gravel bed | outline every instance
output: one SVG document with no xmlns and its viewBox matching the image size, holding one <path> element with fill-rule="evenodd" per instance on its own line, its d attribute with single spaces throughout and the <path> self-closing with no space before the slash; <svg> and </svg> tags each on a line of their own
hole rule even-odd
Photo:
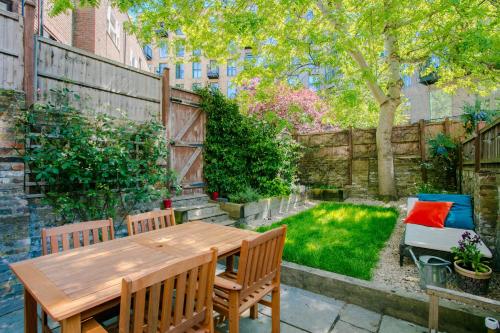
<svg viewBox="0 0 500 333">
<path fill-rule="evenodd" d="M 424 293 L 419 284 L 419 274 L 415 264 L 406 259 L 403 267 L 399 267 L 399 244 L 404 232 L 404 219 L 407 215 L 406 198 L 401 199 L 397 201 L 386 203 L 371 199 L 349 198 L 345 202 L 357 204 L 375 205 L 379 206 L 392 207 L 399 209 L 400 215 L 392 235 L 380 255 L 380 259 L 375 269 L 372 280 L 379 284 L 410 292 Z M 489 292 L 487 296 L 489 298 L 500 300 L 500 273 L 494 273 L 490 282 Z M 451 289 L 459 290 L 453 277 L 452 277 L 449 282 L 447 287 Z"/>
</svg>

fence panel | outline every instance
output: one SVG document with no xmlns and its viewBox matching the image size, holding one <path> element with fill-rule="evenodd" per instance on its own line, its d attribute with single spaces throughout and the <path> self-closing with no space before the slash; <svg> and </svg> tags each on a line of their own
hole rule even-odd
<svg viewBox="0 0 500 333">
<path fill-rule="evenodd" d="M 143 122 L 149 119 L 161 119 L 161 77 L 154 74 L 136 69 L 82 50 L 39 37 L 36 40 L 35 51 L 37 55 L 35 69 L 37 95 L 39 100 L 43 100 L 50 96 L 50 89 L 65 87 L 79 94 L 84 101 L 86 107 L 97 112 L 103 112 L 115 116 L 123 114 L 128 118 L 139 122 Z"/>
<path fill-rule="evenodd" d="M 489 125 L 478 131 L 471 137 L 464 141 L 462 145 L 462 168 L 474 166 L 475 172 L 485 168 L 488 169 L 498 168 L 500 164 L 500 117 L 498 117 Z"/>
<path fill-rule="evenodd" d="M 11 90 L 22 90 L 24 70 L 23 51 L 23 18 L 16 13 L 5 11 L 0 9 L 0 88 Z"/>
</svg>

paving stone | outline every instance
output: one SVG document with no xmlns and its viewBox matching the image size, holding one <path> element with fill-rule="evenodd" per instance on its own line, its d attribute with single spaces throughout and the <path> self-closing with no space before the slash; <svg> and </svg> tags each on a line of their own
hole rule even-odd
<svg viewBox="0 0 500 333">
<path fill-rule="evenodd" d="M 370 333 L 370 331 L 357 327 L 341 320 L 340 320 L 335 324 L 334 328 L 331 333 Z"/>
<path fill-rule="evenodd" d="M 317 333 L 329 332 L 329 331 L 345 303 L 334 299 L 300 289 L 282 285 L 281 288 L 281 321 L 296 327 L 299 327 L 307 331 Z M 271 317 L 271 311 L 269 307 L 260 306 L 260 312 Z"/>
<path fill-rule="evenodd" d="M 347 304 L 341 312 L 340 315 L 340 320 L 348 323 L 360 328 L 362 328 L 370 332 L 376 332 L 379 326 L 382 315 L 376 312 L 370 311 L 358 306 L 350 304 Z"/>
<path fill-rule="evenodd" d="M 405 321 L 389 316 L 385 315 L 382 319 L 379 331 L 381 333 L 427 333 L 427 328 Z"/>
<path fill-rule="evenodd" d="M 267 333 L 271 332 L 271 318 L 265 315 L 261 314 L 258 318 L 254 320 L 250 319 L 247 310 L 247 314 L 243 315 L 240 319 L 240 333 Z M 307 331 L 302 330 L 282 322 L 281 321 L 280 330 L 283 333 L 306 333 Z M 216 330 L 221 333 L 228 333 L 228 321 L 216 327 Z"/>
</svg>

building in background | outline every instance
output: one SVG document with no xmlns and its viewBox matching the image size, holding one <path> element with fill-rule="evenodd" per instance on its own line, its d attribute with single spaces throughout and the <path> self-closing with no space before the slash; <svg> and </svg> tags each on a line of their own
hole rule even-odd
<svg viewBox="0 0 500 333">
<path fill-rule="evenodd" d="M 111 6 L 109 0 L 101 1 L 98 8 L 79 8 L 73 11 L 68 11 L 54 17 L 48 16 L 52 5 L 49 0 L 35 0 L 36 6 L 35 31 L 41 35 L 64 44 L 73 46 L 120 63 L 144 70 L 149 70 L 142 47 L 135 36 L 127 34 L 124 29 L 124 23 L 130 21 L 129 14 L 121 12 Z M 0 0 L 0 7 L 12 11 L 21 12 L 21 2 L 16 0 Z"/>
<path fill-rule="evenodd" d="M 220 63 L 204 56 L 202 50 L 187 51 L 183 46 L 179 46 L 174 49 L 169 48 L 167 45 L 161 45 L 157 47 L 146 45 L 144 49 L 150 70 L 160 75 L 166 67 L 170 70 L 169 77 L 171 85 L 181 89 L 194 90 L 197 88 L 207 87 L 217 88 L 225 95 L 230 98 L 234 98 L 238 90 L 236 85 L 233 80 L 241 70 L 241 61 L 248 60 L 253 57 L 251 49 L 247 48 L 239 52 L 239 60 L 229 60 L 224 63 Z M 182 37 L 182 32 L 176 31 L 176 38 Z M 172 40 L 172 35 L 166 37 Z"/>
</svg>

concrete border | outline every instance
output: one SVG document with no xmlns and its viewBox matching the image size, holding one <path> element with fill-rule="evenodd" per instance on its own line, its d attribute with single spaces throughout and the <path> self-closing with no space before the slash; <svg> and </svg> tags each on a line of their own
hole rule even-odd
<svg viewBox="0 0 500 333">
<path fill-rule="evenodd" d="M 342 275 L 283 261 L 281 275 L 282 283 L 320 294 L 363 307 L 369 310 L 388 315 L 426 327 L 428 326 L 428 299 L 427 295 L 411 293 L 366 281 Z M 440 331 L 459 333 L 478 332 L 478 328 L 484 328 L 484 317 L 491 316 L 498 319 L 500 315 L 477 308 L 445 300 L 440 301 L 439 327 Z"/>
</svg>

